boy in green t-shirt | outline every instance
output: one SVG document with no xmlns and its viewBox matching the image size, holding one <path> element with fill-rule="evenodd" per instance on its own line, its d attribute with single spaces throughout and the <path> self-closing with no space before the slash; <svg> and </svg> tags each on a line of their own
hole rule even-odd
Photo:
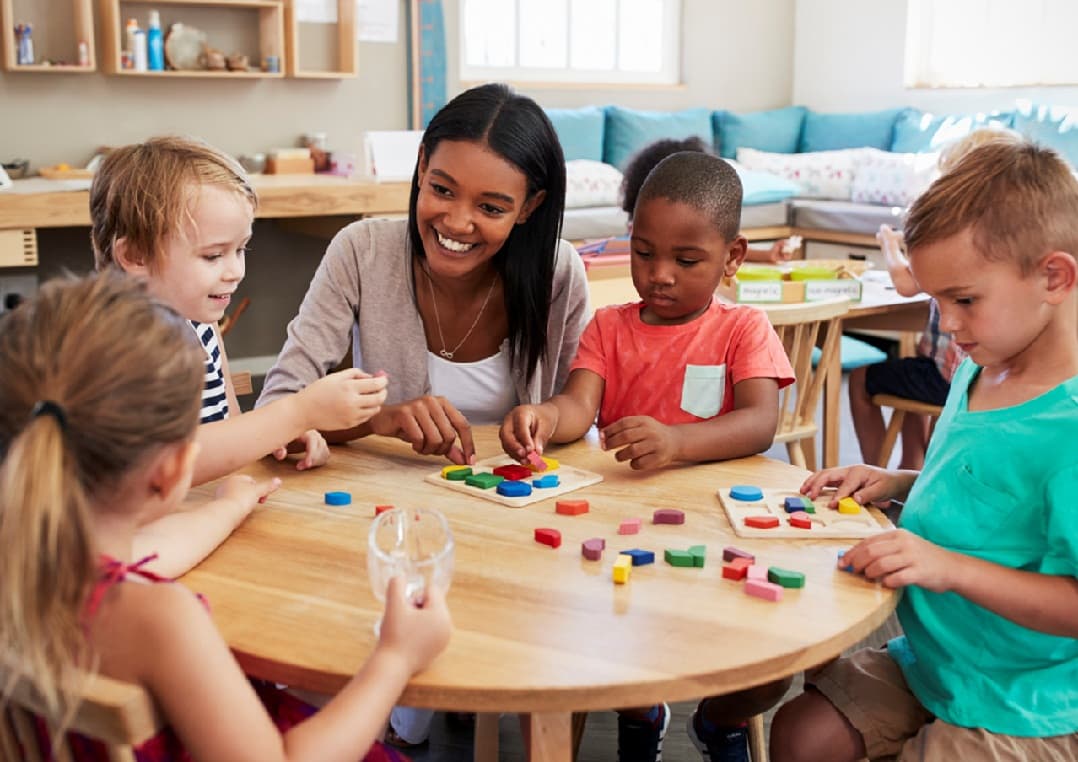
<svg viewBox="0 0 1078 762">
<path fill-rule="evenodd" d="M 905 633 L 880 650 L 863 650 L 808 673 L 805 692 L 779 710 L 771 730 L 772 760 L 849 760 L 897 755 L 899 760 L 1011 759 L 1078 760 L 1078 515 L 1073 508 L 1078 491 L 1078 263 L 1078 182 L 1055 152 L 1021 141 L 996 141 L 973 149 L 912 205 L 905 230 L 914 278 L 940 305 L 942 326 L 969 356 L 957 370 L 922 471 L 889 472 L 869 465 L 829 469 L 810 476 L 801 491 L 816 499 L 824 487 L 837 486 L 832 502 L 850 494 L 860 502 L 906 500 L 898 530 L 867 538 L 845 553 L 840 563 L 888 587 L 905 589 L 897 612 Z"/>
</svg>

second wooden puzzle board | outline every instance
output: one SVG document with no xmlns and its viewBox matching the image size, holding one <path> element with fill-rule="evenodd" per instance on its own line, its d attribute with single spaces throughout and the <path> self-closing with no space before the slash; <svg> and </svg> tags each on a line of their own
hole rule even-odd
<svg viewBox="0 0 1078 762">
<path fill-rule="evenodd" d="M 478 487 L 466 485 L 464 481 L 453 481 L 444 479 L 440 471 L 425 476 L 425 481 L 452 489 L 456 491 L 492 501 L 511 507 L 520 507 L 544 500 L 561 496 L 565 494 L 602 481 L 603 477 L 597 473 L 559 463 L 557 469 L 534 473 L 533 477 L 537 478 L 549 473 L 559 475 L 559 486 L 547 488 L 533 488 L 530 495 L 522 497 L 508 497 L 497 493 L 496 488 L 482 489 Z M 478 462 L 472 469 L 473 473 L 491 472 L 494 467 L 518 463 L 510 457 L 504 455 L 490 458 Z M 531 483 L 530 477 L 526 482 Z"/>
<path fill-rule="evenodd" d="M 749 501 L 734 500 L 730 495 L 731 486 L 722 486 L 716 493 L 735 533 L 740 537 L 755 538 L 815 539 L 828 538 L 862 538 L 894 528 L 893 524 L 875 508 L 863 508 L 859 514 L 843 514 L 826 506 L 830 499 L 826 492 L 815 501 L 815 513 L 809 515 L 812 522 L 811 530 L 790 526 L 789 515 L 783 506 L 786 497 L 802 497 L 798 491 L 761 488 L 763 500 Z M 771 528 L 758 528 L 745 525 L 746 517 L 773 515 L 779 520 L 779 526 Z"/>
</svg>

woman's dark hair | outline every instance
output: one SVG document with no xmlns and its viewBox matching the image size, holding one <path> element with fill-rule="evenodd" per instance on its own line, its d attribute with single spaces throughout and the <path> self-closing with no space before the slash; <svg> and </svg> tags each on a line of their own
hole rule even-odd
<svg viewBox="0 0 1078 762">
<path fill-rule="evenodd" d="M 470 141 L 482 144 L 519 169 L 526 177 L 528 199 L 541 190 L 547 195 L 524 223 L 515 225 L 493 262 L 503 281 L 511 363 L 525 359 L 526 379 L 530 380 L 546 350 L 547 328 L 566 188 L 564 155 L 553 126 L 542 109 L 530 98 L 516 94 L 504 84 L 492 83 L 467 90 L 454 98 L 435 114 L 425 131 L 422 140 L 423 155 L 430 158 L 442 140 Z M 415 209 L 419 192 L 419 168 L 417 163 L 411 186 L 408 223 L 410 244 L 415 255 L 425 257 Z"/>
<path fill-rule="evenodd" d="M 710 146 L 700 137 L 693 136 L 685 139 L 662 139 L 646 145 L 631 157 L 625 168 L 621 188 L 621 208 L 632 218 L 640 189 L 651 170 L 666 157 L 679 152 L 691 152 L 712 153 Z"/>
</svg>

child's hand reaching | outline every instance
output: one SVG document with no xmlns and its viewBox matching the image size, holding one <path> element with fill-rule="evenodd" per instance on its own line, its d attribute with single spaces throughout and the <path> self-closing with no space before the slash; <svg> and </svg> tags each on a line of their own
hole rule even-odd
<svg viewBox="0 0 1078 762">
<path fill-rule="evenodd" d="M 831 496 L 829 507 L 834 508 L 842 498 L 850 496 L 862 505 L 872 502 L 877 503 L 885 503 L 892 499 L 904 499 L 916 477 L 916 473 L 907 471 L 893 472 L 877 467 L 865 465 L 858 465 L 821 470 L 813 474 L 802 484 L 800 491 L 815 501 L 825 487 L 836 487 L 835 492 Z"/>
<path fill-rule="evenodd" d="M 307 431 L 287 446 L 274 450 L 273 457 L 279 461 L 285 459 L 289 453 L 303 453 L 302 457 L 296 462 L 296 469 L 302 471 L 321 466 L 328 462 L 330 453 L 328 445 L 322 435 L 315 428 Z"/>
<path fill-rule="evenodd" d="M 248 514 L 256 504 L 265 502 L 266 498 L 280 486 L 282 480 L 275 478 L 258 481 L 248 475 L 234 475 L 226 478 L 216 489 L 215 496 L 217 500 L 228 500 L 243 508 Z"/>
<path fill-rule="evenodd" d="M 371 375 L 358 369 L 352 368 L 327 375 L 307 387 L 294 396 L 301 405 L 307 429 L 328 430 L 351 429 L 365 422 L 378 413 L 386 398 L 387 378 L 384 374 Z"/>
<path fill-rule="evenodd" d="M 615 457 L 620 462 L 629 461 L 632 468 L 638 470 L 659 468 L 677 460 L 680 447 L 680 442 L 676 427 L 665 425 L 650 416 L 627 416 L 607 426 L 600 431 L 600 444 L 604 450 L 617 450 Z"/>
<path fill-rule="evenodd" d="M 379 648 L 394 653 L 405 661 L 410 675 L 420 671 L 432 662 L 445 648 L 450 638 L 452 623 L 445 599 L 445 591 L 439 588 L 428 589 L 422 607 L 417 607 L 407 597 L 404 576 L 397 576 L 390 579 L 387 587 L 385 611 L 380 630 Z"/>
<path fill-rule="evenodd" d="M 546 444 L 550 439 L 558 424 L 559 414 L 557 407 L 550 404 L 522 405 L 515 408 L 508 413 L 503 421 L 499 433 L 504 452 L 519 461 L 525 461 L 528 453 L 534 451 L 541 455 Z"/>
<path fill-rule="evenodd" d="M 852 571 L 891 588 L 896 588 L 914 585 L 936 592 L 946 592 L 953 587 L 954 554 L 906 530 L 898 529 L 873 536 L 861 541 L 842 556 L 840 565 L 852 567 Z"/>
</svg>

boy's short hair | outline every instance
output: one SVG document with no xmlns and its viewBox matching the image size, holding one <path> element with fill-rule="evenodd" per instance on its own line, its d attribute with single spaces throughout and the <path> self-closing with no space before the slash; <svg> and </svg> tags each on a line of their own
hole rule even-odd
<svg viewBox="0 0 1078 762">
<path fill-rule="evenodd" d="M 164 240 L 177 229 L 183 230 L 182 221 L 188 217 L 189 190 L 194 186 L 213 185 L 233 190 L 256 207 L 257 197 L 242 167 L 231 157 L 201 141 L 178 137 L 158 137 L 110 151 L 95 174 L 90 193 L 91 237 L 96 268 L 100 270 L 115 264 L 114 243 L 125 238 L 132 253 L 151 268 L 159 254 Z"/>
<path fill-rule="evenodd" d="M 732 241 L 739 233 L 742 198 L 742 184 L 736 172 L 731 165 L 719 157 L 702 152 L 680 152 L 663 159 L 649 174 L 640 190 L 636 206 L 655 198 L 664 198 L 674 202 L 689 204 L 709 217 L 727 242 Z"/>
<path fill-rule="evenodd" d="M 985 260 L 1014 262 L 1028 276 L 1047 252 L 1059 250 L 1078 256 L 1078 182 L 1067 163 L 1053 150 L 1024 140 L 1003 137 L 977 145 L 964 154 L 912 204 L 903 230 L 908 250 L 949 238 L 970 228 L 974 244 Z"/>
<path fill-rule="evenodd" d="M 622 209 L 632 218 L 641 186 L 652 169 L 661 161 L 672 154 L 685 151 L 711 153 L 710 147 L 701 137 L 694 136 L 684 139 L 660 139 L 645 146 L 631 157 L 624 170 L 620 191 Z"/>
</svg>

